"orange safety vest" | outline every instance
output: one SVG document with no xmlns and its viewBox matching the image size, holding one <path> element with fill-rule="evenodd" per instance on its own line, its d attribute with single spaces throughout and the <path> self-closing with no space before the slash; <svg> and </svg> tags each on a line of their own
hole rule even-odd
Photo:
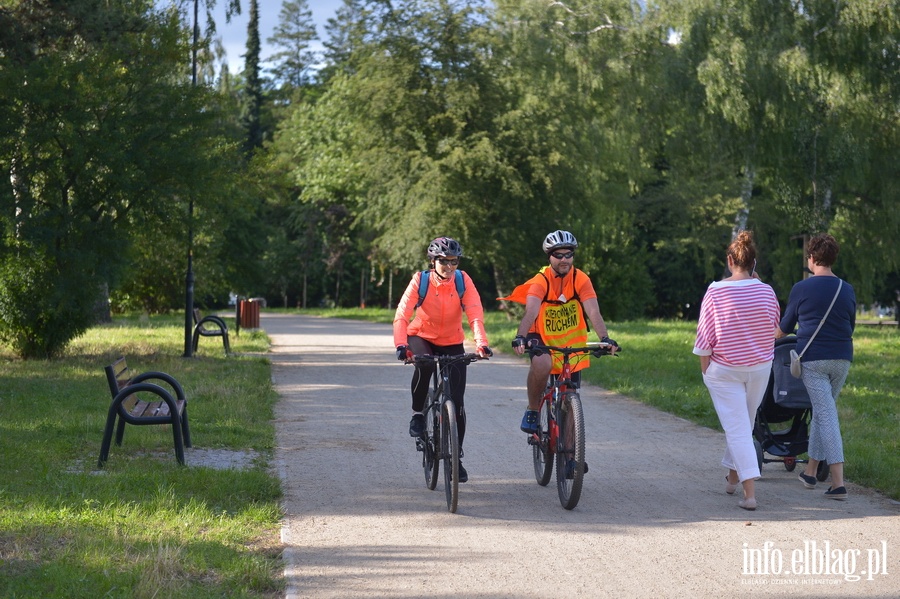
<svg viewBox="0 0 900 599">
<path fill-rule="evenodd" d="M 525 304 L 529 290 L 533 284 L 543 282 L 547 288 L 534 328 L 546 345 L 564 347 L 582 346 L 588 341 L 588 331 L 582 306 L 576 294 L 565 302 L 549 299 L 550 285 L 544 272 L 548 267 L 543 267 L 539 273 L 523 284 L 516 287 L 510 295 L 499 299 Z M 562 372 L 563 358 L 561 354 L 552 353 L 553 364 L 550 373 L 557 374 Z M 586 355 L 570 365 L 571 372 L 576 372 L 589 366 L 590 360 Z M 574 293 L 575 278 L 578 271 L 573 269 L 572 285 Z"/>
</svg>

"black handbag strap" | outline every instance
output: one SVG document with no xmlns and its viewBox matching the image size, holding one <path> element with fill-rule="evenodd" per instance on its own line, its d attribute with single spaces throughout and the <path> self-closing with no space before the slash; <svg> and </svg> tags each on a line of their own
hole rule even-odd
<svg viewBox="0 0 900 599">
<path fill-rule="evenodd" d="M 839 284 L 836 292 L 825 314 L 803 350 L 798 357 L 802 358 L 808 348 L 816 336 L 826 320 L 832 309 L 838 297 L 842 287 L 843 281 L 839 277 Z"/>
</svg>

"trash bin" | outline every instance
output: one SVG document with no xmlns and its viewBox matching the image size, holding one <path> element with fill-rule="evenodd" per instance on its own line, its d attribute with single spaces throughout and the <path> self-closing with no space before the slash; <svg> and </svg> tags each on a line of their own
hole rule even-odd
<svg viewBox="0 0 900 599">
<path fill-rule="evenodd" d="M 256 329 L 260 328 L 260 322 L 259 318 L 260 314 L 259 310 L 260 304 L 254 301 L 242 300 L 240 303 L 240 324 L 241 328 L 250 329 Z"/>
</svg>

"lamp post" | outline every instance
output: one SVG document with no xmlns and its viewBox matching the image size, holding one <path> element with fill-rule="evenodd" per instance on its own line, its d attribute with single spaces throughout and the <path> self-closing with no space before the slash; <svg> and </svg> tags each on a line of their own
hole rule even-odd
<svg viewBox="0 0 900 599">
<path fill-rule="evenodd" d="M 189 205 L 187 267 L 185 282 L 185 311 L 184 348 L 183 357 L 192 357 L 193 353 L 192 340 L 194 277 L 192 263 L 193 233 L 193 198 L 191 194 Z M 194 16 L 192 50 L 192 86 L 197 86 L 197 55 L 198 33 L 198 0 L 194 0 Z"/>
</svg>

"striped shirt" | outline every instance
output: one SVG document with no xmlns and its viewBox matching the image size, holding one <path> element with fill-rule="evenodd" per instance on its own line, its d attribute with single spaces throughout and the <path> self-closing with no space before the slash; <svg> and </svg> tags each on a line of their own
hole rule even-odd
<svg viewBox="0 0 900 599">
<path fill-rule="evenodd" d="M 743 368 L 750 367 L 774 360 L 774 330 L 780 320 L 780 308 L 774 292 L 770 286 L 755 278 L 751 279 L 713 282 L 709 287 L 702 302 L 693 354 L 709 357 L 712 361 L 725 366 Z"/>
</svg>

